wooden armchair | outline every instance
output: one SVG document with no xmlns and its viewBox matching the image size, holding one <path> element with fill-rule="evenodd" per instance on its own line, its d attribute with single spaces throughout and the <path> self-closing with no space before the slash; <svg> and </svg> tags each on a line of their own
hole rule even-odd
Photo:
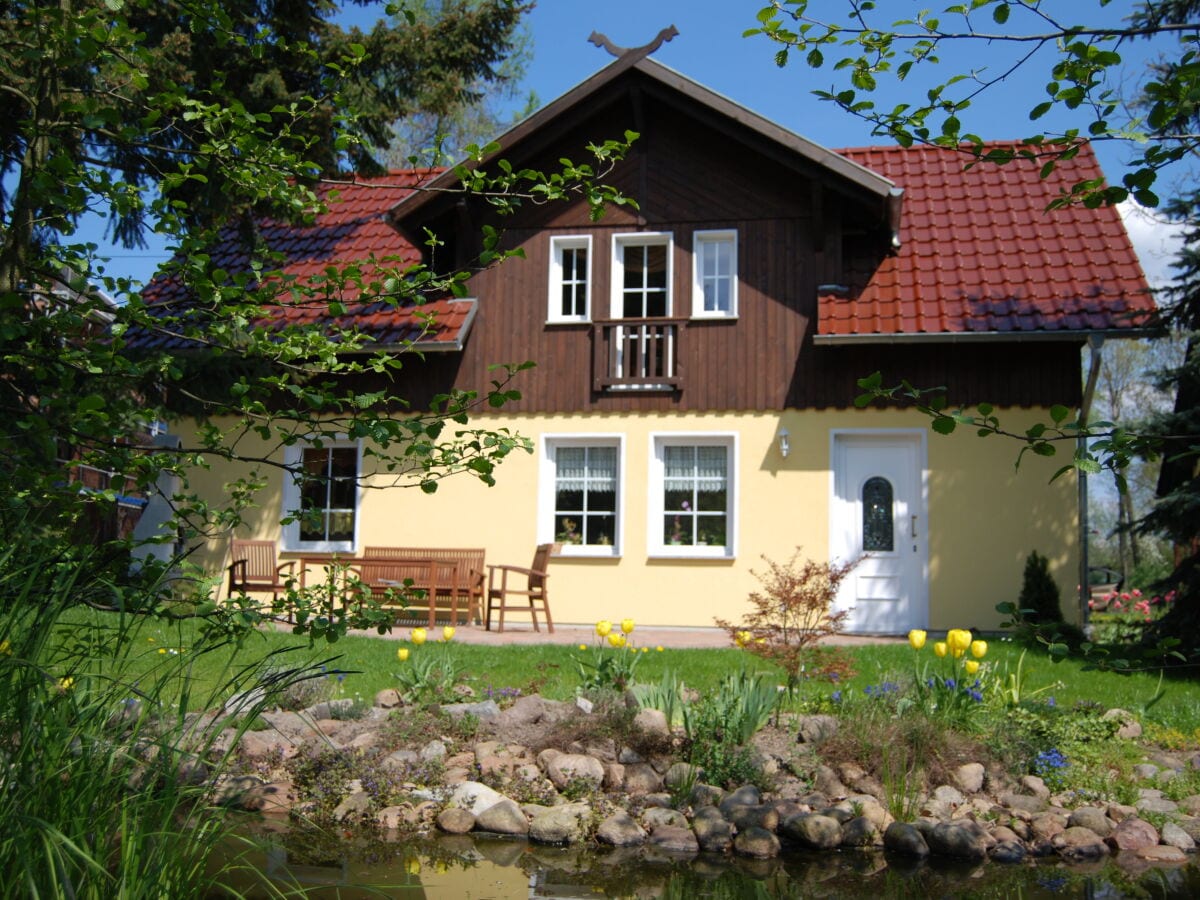
<svg viewBox="0 0 1200 900">
<path fill-rule="evenodd" d="M 278 599 L 279 594 L 287 590 L 287 580 L 295 575 L 295 562 L 278 563 L 277 549 L 275 541 L 257 540 L 234 540 L 232 542 L 231 562 L 228 568 L 228 581 L 229 593 L 271 592 L 273 602 Z"/>
<path fill-rule="evenodd" d="M 537 604 L 541 605 L 549 633 L 553 633 L 554 629 L 548 602 L 548 564 L 550 557 L 560 548 L 559 544 L 541 544 L 536 549 L 530 568 L 504 565 L 497 566 L 489 565 L 485 628 L 490 631 L 492 614 L 494 610 L 499 612 L 498 632 L 504 632 L 505 612 L 528 612 L 531 616 L 535 631 L 539 631 Z"/>
</svg>

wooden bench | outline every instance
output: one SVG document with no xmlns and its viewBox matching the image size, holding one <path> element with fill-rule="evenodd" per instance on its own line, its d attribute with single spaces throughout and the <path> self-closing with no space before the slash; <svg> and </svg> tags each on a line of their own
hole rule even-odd
<svg viewBox="0 0 1200 900">
<path fill-rule="evenodd" d="M 362 557 L 349 562 L 357 569 L 365 568 L 359 579 L 372 586 L 372 594 L 382 595 L 389 582 L 401 582 L 411 578 L 414 587 L 426 591 L 429 599 L 429 621 L 432 626 L 437 606 L 448 603 L 454 625 L 458 623 L 458 611 L 460 602 L 465 606 L 467 621 L 472 624 L 478 621 L 483 604 L 485 588 L 485 549 L 393 547 L 367 546 Z M 399 572 L 401 578 L 392 577 Z"/>
</svg>

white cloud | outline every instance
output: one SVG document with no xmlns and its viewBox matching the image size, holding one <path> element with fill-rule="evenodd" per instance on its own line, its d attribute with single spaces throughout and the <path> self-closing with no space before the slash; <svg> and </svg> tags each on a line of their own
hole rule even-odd
<svg viewBox="0 0 1200 900">
<path fill-rule="evenodd" d="M 1151 287 L 1162 287 L 1173 279 L 1170 265 L 1181 246 L 1183 227 L 1128 199 L 1117 206 Z"/>
</svg>

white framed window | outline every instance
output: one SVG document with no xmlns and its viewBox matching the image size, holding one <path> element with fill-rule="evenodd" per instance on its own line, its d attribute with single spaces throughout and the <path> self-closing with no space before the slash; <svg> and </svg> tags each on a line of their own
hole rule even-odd
<svg viewBox="0 0 1200 900">
<path fill-rule="evenodd" d="M 619 556 L 622 538 L 623 482 L 624 459 L 622 438 L 618 435 L 548 435 L 543 438 L 540 470 L 539 507 L 539 542 L 559 542 L 562 555 Z"/>
<path fill-rule="evenodd" d="M 548 321 L 562 323 L 590 321 L 592 239 L 590 235 L 576 236 L 552 236 L 550 240 L 550 263 Z"/>
<path fill-rule="evenodd" d="M 285 449 L 285 462 L 291 474 L 285 477 L 283 496 L 283 512 L 286 520 L 283 529 L 283 549 L 294 551 L 333 552 L 355 552 L 360 502 L 359 478 L 361 470 L 361 450 L 358 442 L 329 440 L 316 443 L 296 445 Z"/>
<path fill-rule="evenodd" d="M 649 550 L 652 555 L 699 557 L 733 557 L 736 553 L 736 486 L 737 438 L 730 434 L 671 435 L 660 434 L 652 436 L 651 470 L 649 474 Z"/>
<path fill-rule="evenodd" d="M 617 234 L 613 239 L 612 295 L 612 318 L 637 318 L 668 317 L 672 315 L 672 234 L 668 232 Z"/>
<path fill-rule="evenodd" d="M 692 316 L 698 318 L 735 318 L 737 314 L 738 257 L 737 234 L 735 230 L 699 230 L 693 234 L 693 293 Z"/>
</svg>

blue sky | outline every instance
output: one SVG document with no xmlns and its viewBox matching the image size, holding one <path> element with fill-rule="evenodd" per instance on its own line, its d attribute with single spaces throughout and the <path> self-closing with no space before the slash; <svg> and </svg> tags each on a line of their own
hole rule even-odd
<svg viewBox="0 0 1200 900">
<path fill-rule="evenodd" d="M 634 47 L 651 41 L 661 28 L 674 24 L 681 34 L 656 52 L 655 59 L 817 143 L 833 148 L 878 143 L 864 123 L 813 97 L 810 91 L 834 87 L 839 74 L 828 68 L 814 71 L 797 58 L 781 69 L 774 62 L 775 45 L 762 37 L 743 38 L 743 31 L 756 26 L 755 15 L 765 0 L 539 0 L 528 19 L 534 45 L 523 89 L 535 91 L 541 104 L 547 103 L 606 65 L 612 57 L 585 40 L 594 29 L 606 34 L 617 46 Z M 987 139 L 1014 139 L 1044 128 L 1066 127 L 1066 120 L 1049 116 L 1035 124 L 1028 121 L 1028 109 L 1043 97 L 1049 51 L 1041 53 L 962 116 L 967 127 Z M 1006 67 L 1002 48 L 975 43 L 943 53 L 940 77 L 974 68 L 993 73 Z M 1171 251 L 1160 243 L 1167 231 L 1157 222 L 1126 217 L 1148 273 L 1162 271 Z M 1115 0 L 1101 13 L 1096 0 L 1045 0 L 1043 6 L 1084 21 L 1117 24 L 1133 7 L 1131 0 Z M 113 267 L 143 279 L 150 274 L 162 254 L 113 249 Z M 1144 40 L 1123 46 L 1122 80 L 1133 84 L 1157 50 Z M 1129 148 L 1113 142 L 1096 148 L 1109 180 L 1120 180 Z M 830 21 L 844 21 L 845 0 L 813 0 L 811 11 L 827 11 Z M 350 8 L 343 19 L 368 24 L 378 16 L 383 4 L 371 9 Z M 924 4 L 887 0 L 881 4 L 890 20 Z M 881 106 L 891 106 L 905 96 L 890 86 L 875 98 Z M 904 91 L 924 91 L 925 81 L 907 84 Z"/>
</svg>

